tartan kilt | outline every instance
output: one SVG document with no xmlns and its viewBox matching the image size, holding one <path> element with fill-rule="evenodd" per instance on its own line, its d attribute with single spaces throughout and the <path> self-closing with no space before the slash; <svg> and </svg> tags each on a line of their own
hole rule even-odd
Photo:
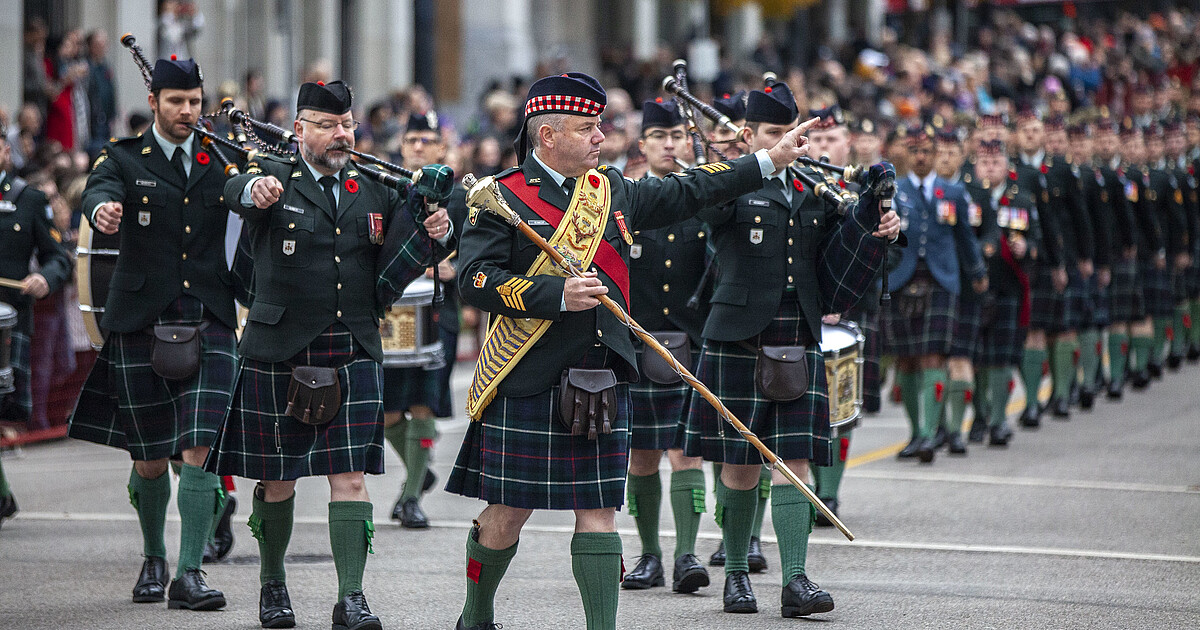
<svg viewBox="0 0 1200 630">
<path fill-rule="evenodd" d="M 31 382 L 31 339 L 24 331 L 14 328 L 11 332 L 11 349 L 9 367 L 12 368 L 14 392 L 0 396 L 0 420 L 5 421 L 25 422 L 30 418 L 32 411 Z"/>
<path fill-rule="evenodd" d="M 1112 265 L 1112 280 L 1107 290 L 1108 300 L 1108 314 L 1111 322 L 1132 322 L 1142 320 L 1146 315 L 1144 296 L 1140 288 L 1140 279 L 1138 263 L 1134 261 L 1120 261 Z"/>
<path fill-rule="evenodd" d="M 525 397 L 496 397 L 484 410 L 481 419 L 470 423 L 445 489 L 449 492 L 521 509 L 573 510 L 578 509 L 619 508 L 624 502 L 628 452 L 631 403 L 628 384 L 618 383 L 615 389 L 617 408 L 611 433 L 590 441 L 586 435 L 572 436 L 559 419 L 559 386 Z M 606 348 L 593 348 L 575 368 L 610 368 L 620 357 Z"/>
<path fill-rule="evenodd" d="M 1186 296 L 1190 299 L 1195 299 L 1200 298 L 1200 255 L 1193 251 L 1192 263 L 1185 273 L 1187 279 L 1186 284 Z"/>
<path fill-rule="evenodd" d="M 381 365 L 370 357 L 344 325 L 335 324 L 319 335 L 302 351 L 290 360 L 292 364 L 337 368 L 342 397 L 340 409 L 333 419 L 320 427 L 304 424 L 287 414 L 287 394 L 291 373 L 288 363 L 273 363 L 242 357 L 228 414 L 206 464 L 206 470 L 221 475 L 233 475 L 258 480 L 293 480 L 307 476 L 321 476 L 349 472 L 384 473 L 382 398 L 383 377 Z"/>
<path fill-rule="evenodd" d="M 692 391 L 691 386 L 682 381 L 673 385 L 665 385 L 653 382 L 643 374 L 640 380 L 629 385 L 631 401 L 630 436 L 630 449 L 663 450 L 681 447 L 684 415 L 687 411 Z M 638 363 L 640 367 L 645 349 L 641 346 L 637 350 Z M 698 349 L 692 347 L 692 357 L 698 356 Z M 695 369 L 693 364 L 689 369 Z"/>
<path fill-rule="evenodd" d="M 1188 279 L 1187 277 L 1188 269 L 1181 271 L 1173 271 L 1171 275 L 1174 295 L 1174 301 L 1177 305 L 1183 303 L 1187 300 L 1188 290 Z"/>
<path fill-rule="evenodd" d="M 1157 269 L 1152 262 L 1141 262 L 1139 266 L 1139 277 L 1145 304 L 1145 315 L 1152 317 L 1173 317 L 1175 308 L 1175 295 L 1172 277 L 1169 269 Z"/>
<path fill-rule="evenodd" d="M 897 296 L 892 299 L 883 314 L 883 327 L 885 331 L 887 352 L 902 357 L 928 355 L 947 355 L 950 351 L 952 340 L 955 330 L 958 298 L 942 287 L 934 281 L 924 312 L 912 317 L 906 317 L 900 313 L 898 305 L 902 300 Z"/>
<path fill-rule="evenodd" d="M 785 295 L 778 313 L 758 338 L 759 345 L 801 345 L 801 341 L 809 341 L 806 356 L 810 380 L 805 394 L 795 401 L 779 402 L 768 400 L 759 393 L 755 384 L 756 354 L 736 343 L 705 340 L 700 353 L 696 374 L 739 420 L 773 452 L 784 460 L 807 460 L 821 466 L 828 466 L 834 461 L 829 420 L 829 403 L 824 360 L 818 344 L 812 343 L 799 303 Z M 696 394 L 690 402 L 683 445 L 685 455 L 728 464 L 756 465 L 764 462 L 760 453 L 733 428 L 724 421 L 708 401 Z"/>
<path fill-rule="evenodd" d="M 457 333 L 445 330 L 439 327 L 439 335 L 443 349 L 443 361 L 441 366 L 434 369 L 418 368 L 383 368 L 383 385 L 382 396 L 384 412 L 403 412 L 416 405 L 426 405 L 431 409 L 435 418 L 449 418 L 453 416 L 451 388 L 450 383 L 451 371 L 455 362 L 454 350 L 457 346 Z"/>
<path fill-rule="evenodd" d="M 233 390 L 236 364 L 236 337 L 234 331 L 216 320 L 209 320 L 209 325 L 200 335 L 202 352 L 200 368 L 196 376 L 183 380 L 167 380 L 156 374 L 151 366 L 152 336 L 143 332 L 110 333 L 88 377 L 69 421 L 69 435 L 74 438 L 127 450 L 133 460 L 144 461 L 175 457 L 188 448 L 213 446 Z M 196 299 L 185 295 L 174 302 L 158 319 L 157 324 L 196 325 L 203 320 L 203 305 Z"/>
<path fill-rule="evenodd" d="M 1053 286 L 1052 274 L 1053 268 L 1042 264 L 1036 266 L 1031 284 L 1031 316 L 1030 329 L 1054 333 L 1078 329 L 1090 315 L 1090 300 L 1081 277 L 1075 269 L 1068 268 L 1068 284 L 1061 293 L 1056 291 Z"/>
<path fill-rule="evenodd" d="M 973 292 L 970 286 L 962 288 L 966 291 L 971 291 L 972 295 L 960 294 L 957 303 L 957 310 L 954 321 L 953 335 L 948 356 L 972 358 L 977 345 L 982 315 L 982 296 Z"/>
<path fill-rule="evenodd" d="M 1021 297 L 1017 296 L 997 296 L 988 316 L 981 321 L 979 341 L 976 348 L 975 363 L 982 367 L 1011 367 L 1020 365 L 1023 357 L 1025 340 L 1028 328 L 1020 326 Z"/>
<path fill-rule="evenodd" d="M 1084 281 L 1085 289 L 1089 296 L 1090 311 L 1089 316 L 1082 324 L 1083 327 L 1102 328 L 1109 326 L 1112 322 L 1110 312 L 1109 287 L 1100 288 L 1097 276 L 1093 276 Z"/>
</svg>

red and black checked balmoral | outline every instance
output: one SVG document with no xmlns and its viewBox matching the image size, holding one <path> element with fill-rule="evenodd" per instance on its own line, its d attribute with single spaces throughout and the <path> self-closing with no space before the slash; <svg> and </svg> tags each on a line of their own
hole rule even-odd
<svg viewBox="0 0 1200 630">
<path fill-rule="evenodd" d="M 526 117 L 536 114 L 546 112 L 569 113 L 585 116 L 593 116 L 598 115 L 604 110 L 604 105 L 594 100 L 577 96 L 555 95 L 546 95 L 532 98 L 526 103 L 525 110 Z"/>
</svg>

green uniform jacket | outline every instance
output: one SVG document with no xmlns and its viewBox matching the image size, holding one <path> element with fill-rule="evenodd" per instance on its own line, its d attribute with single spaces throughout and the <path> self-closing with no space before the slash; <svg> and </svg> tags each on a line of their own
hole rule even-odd
<svg viewBox="0 0 1200 630">
<path fill-rule="evenodd" d="M 239 346 L 240 355 L 263 362 L 282 362 L 292 358 L 337 321 L 345 325 L 373 359 L 381 362 L 383 357 L 379 327 L 380 315 L 434 259 L 427 235 L 409 212 L 407 199 L 398 192 L 361 175 L 352 163 L 339 172 L 339 207 L 331 208 L 321 187 L 303 162 L 261 157 L 257 169 L 227 180 L 223 194 L 229 209 L 242 215 L 248 225 L 249 247 L 254 263 L 253 276 L 254 298 Z M 243 190 L 254 178 L 273 174 L 285 188 L 278 202 L 268 208 L 244 207 L 240 202 Z M 370 213 L 380 213 L 386 236 L 382 245 L 370 243 Z M 443 258 L 449 251 L 437 246 L 437 259 Z"/>
<path fill-rule="evenodd" d="M 713 295 L 711 311 L 703 329 L 703 338 L 729 342 L 747 340 L 762 332 L 777 314 L 787 286 L 793 286 L 813 340 L 821 341 L 821 314 L 847 311 L 854 306 L 874 279 L 883 257 L 884 241 L 870 236 L 880 220 L 870 191 L 864 193 L 860 203 L 843 219 L 832 207 L 806 191 L 793 190 L 790 203 L 776 184 L 768 184 L 758 191 L 743 195 L 731 203 L 705 210 L 699 215 L 711 228 L 719 273 Z M 788 181 L 794 181 L 789 169 Z"/>
<path fill-rule="evenodd" d="M 620 377 L 629 382 L 637 380 L 635 353 L 630 331 L 604 306 L 581 312 L 561 311 L 565 278 L 551 275 L 524 276 L 541 250 L 498 217 L 481 210 L 465 228 L 460 247 L 459 289 L 464 302 L 491 313 L 518 318 L 531 317 L 555 322 L 498 388 L 501 396 L 512 397 L 528 396 L 545 391 L 558 383 L 562 370 L 577 363 L 595 343 L 602 343 L 620 355 L 628 367 Z M 612 186 L 610 212 L 622 211 L 629 230 L 646 230 L 675 224 L 695 214 L 700 208 L 724 202 L 761 187 L 763 180 L 756 156 L 749 155 L 732 161 L 708 165 L 705 170 L 693 169 L 658 180 L 629 181 L 616 168 L 600 167 Z M 569 205 L 567 195 L 533 158 L 526 159 L 516 177 L 524 177 L 526 183 L 539 187 L 539 198 L 564 211 Z M 501 184 L 506 203 L 547 240 L 555 230 Z M 514 278 L 527 279 L 533 283 L 520 295 L 524 311 L 506 304 L 497 289 Z M 631 253 L 619 230 L 616 219 L 610 216 L 603 237 L 614 247 L 628 268 Z M 608 296 L 628 311 L 628 305 L 614 281 L 601 271 L 599 277 L 608 289 Z M 514 169 L 498 174 L 498 179 L 513 173 Z"/>
<path fill-rule="evenodd" d="M 119 232 L 121 253 L 112 277 L 101 326 L 115 332 L 135 332 L 150 326 L 165 308 L 184 294 L 196 297 L 217 319 L 230 328 L 236 327 L 232 280 L 225 260 L 225 237 L 228 214 L 224 204 L 223 187 L 227 179 L 216 160 L 201 148 L 198 138 L 194 138 L 189 180 L 183 183 L 151 132 L 108 143 L 95 163 L 82 198 L 81 207 L 94 227 L 93 210 L 101 203 L 116 201 L 124 205 Z"/>
<path fill-rule="evenodd" d="M 51 210 L 46 197 L 41 191 L 28 186 L 26 182 L 6 173 L 0 181 L 0 277 L 22 281 L 30 272 L 30 261 L 35 252 L 40 266 L 39 273 L 46 279 L 51 293 L 57 291 L 69 277 L 72 269 L 72 261 L 53 227 L 50 216 Z M 28 334 L 32 331 L 32 310 L 33 298 L 15 289 L 0 287 L 0 301 L 10 304 L 18 313 L 17 329 Z"/>
</svg>

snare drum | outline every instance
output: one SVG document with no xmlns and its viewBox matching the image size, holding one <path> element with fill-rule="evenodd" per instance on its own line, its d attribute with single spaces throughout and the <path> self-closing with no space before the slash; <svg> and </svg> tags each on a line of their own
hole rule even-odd
<svg viewBox="0 0 1200 630">
<path fill-rule="evenodd" d="M 845 320 L 833 325 L 823 324 L 820 347 L 824 358 L 828 387 L 830 410 L 830 427 L 846 431 L 857 425 L 860 419 L 863 402 L 863 372 L 865 337 L 854 322 Z"/>
<path fill-rule="evenodd" d="M 14 381 L 14 375 L 11 362 L 12 344 L 12 333 L 17 324 L 17 311 L 9 304 L 0 302 L 0 396 L 15 392 Z"/>
<path fill-rule="evenodd" d="M 444 365 L 444 355 L 432 306 L 432 299 L 434 292 L 434 280 L 420 277 L 407 287 L 400 298 L 390 307 L 380 323 L 380 332 L 384 355 L 383 366 L 387 368 L 404 368 L 415 367 L 435 369 Z"/>
<path fill-rule="evenodd" d="M 80 305 L 86 330 L 94 348 L 100 349 L 103 345 L 107 332 L 101 328 L 100 321 L 103 315 L 110 282 L 116 267 L 120 241 L 119 232 L 109 235 L 94 230 L 86 220 L 80 222 L 77 250 L 76 282 Z"/>
</svg>

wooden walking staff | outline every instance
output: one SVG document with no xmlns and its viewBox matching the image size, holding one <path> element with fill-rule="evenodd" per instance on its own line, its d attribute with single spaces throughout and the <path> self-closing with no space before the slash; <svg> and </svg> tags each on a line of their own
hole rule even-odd
<svg viewBox="0 0 1200 630">
<path fill-rule="evenodd" d="M 759 451 L 769 465 L 773 465 L 823 514 L 851 541 L 855 538 L 844 524 L 808 487 L 802 480 L 751 431 L 727 409 L 721 401 L 665 348 L 623 310 L 621 306 L 605 295 L 596 295 L 597 299 L 640 338 L 648 346 L 666 360 L 681 377 L 687 383 L 709 402 L 736 431 Z M 467 205 L 495 213 L 509 224 L 515 227 L 548 255 L 561 268 L 574 277 L 583 277 L 583 271 L 564 260 L 563 256 L 522 220 L 520 216 L 507 205 L 493 176 L 478 179 L 472 174 L 466 174 L 462 181 L 467 190 Z"/>
</svg>

